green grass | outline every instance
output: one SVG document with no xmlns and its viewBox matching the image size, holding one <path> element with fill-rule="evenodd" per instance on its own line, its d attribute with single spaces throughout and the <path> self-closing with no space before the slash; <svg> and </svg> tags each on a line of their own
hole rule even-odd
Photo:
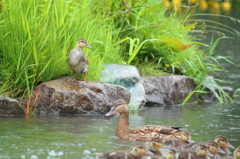
<svg viewBox="0 0 240 159">
<path fill-rule="evenodd" d="M 166 74 L 162 72 L 174 73 L 178 72 L 193 78 L 197 86 L 193 93 L 204 93 L 202 85 L 206 82 L 205 77 L 209 74 L 224 70 L 218 60 L 228 58 L 219 56 L 213 56 L 214 50 L 217 44 L 218 40 L 210 45 L 207 55 L 205 55 L 207 50 L 199 49 L 199 45 L 207 46 L 192 36 L 193 29 L 200 32 L 205 30 L 193 21 L 188 20 L 190 15 L 187 9 L 179 15 L 176 9 L 168 10 L 160 1 L 154 0 L 136 1 L 132 0 L 128 1 L 121 0 L 116 2 L 107 0 L 100 1 L 88 0 L 68 0 L 31 0 L 33 1 L 23 0 L 12 1 L 6 0 L 2 0 L 2 12 L 0 12 L 0 54 L 0 90 L 1 94 L 7 94 L 11 93 L 13 97 L 21 97 L 26 94 L 31 95 L 31 92 L 35 86 L 43 82 L 63 76 L 68 76 L 72 74 L 67 64 L 67 55 L 70 50 L 74 48 L 78 39 L 83 38 L 87 40 L 89 44 L 93 49 L 83 49 L 90 64 L 87 80 L 97 80 L 98 76 L 103 64 L 110 63 L 124 63 L 134 65 L 139 69 L 141 75 L 159 75 Z M 217 83 L 213 84 L 221 90 L 217 97 L 219 101 L 223 102 L 228 96 L 223 92 Z"/>
<path fill-rule="evenodd" d="M 119 59 L 122 59 L 118 53 L 120 47 L 116 44 L 118 31 L 114 29 L 114 23 L 104 14 L 94 14 L 91 12 L 95 9 L 93 6 L 92 1 L 81 1 L 81 3 L 76 3 L 79 1 L 66 1 L 62 0 L 51 2 L 53 1 L 46 0 L 42 1 L 38 0 L 29 1 L 25 0 L 19 0 L 17 1 L 3 1 L 2 13 L 0 13 L 1 20 L 0 39 L 1 61 L 1 72 L 3 72 L 0 77 L 1 85 L 8 83 L 9 87 L 17 94 L 24 94 L 27 90 L 30 95 L 32 89 L 38 84 L 61 76 L 72 75 L 67 64 L 67 55 L 70 50 L 74 48 L 78 39 L 83 38 L 88 40 L 93 49 L 91 50 L 88 49 L 84 50 L 89 61 L 90 65 L 87 80 L 97 80 L 101 65 L 108 62 L 117 63 Z"/>
</svg>

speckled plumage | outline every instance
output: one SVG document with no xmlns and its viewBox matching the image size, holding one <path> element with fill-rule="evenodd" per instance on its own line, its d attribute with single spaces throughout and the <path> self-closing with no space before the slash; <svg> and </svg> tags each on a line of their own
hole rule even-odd
<svg viewBox="0 0 240 159">
<path fill-rule="evenodd" d="M 132 129 L 129 127 L 129 123 L 128 118 L 129 120 L 129 114 L 128 105 L 126 101 L 122 99 L 120 99 L 115 102 L 113 107 L 112 108 L 109 113 L 106 114 L 106 116 L 110 116 L 116 113 L 120 113 L 120 120 L 116 129 L 116 135 L 122 139 L 129 140 L 147 141 L 151 141 L 151 139 L 157 137 L 161 139 L 175 137 L 175 138 L 179 138 L 187 141 L 190 137 L 190 136 L 189 132 L 182 130 L 182 128 L 174 127 L 163 126 L 153 125 L 141 127 L 136 129 Z"/>
</svg>

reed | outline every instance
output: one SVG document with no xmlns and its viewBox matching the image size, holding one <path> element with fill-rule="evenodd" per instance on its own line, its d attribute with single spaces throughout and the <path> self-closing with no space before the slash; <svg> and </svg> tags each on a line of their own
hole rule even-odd
<svg viewBox="0 0 240 159">
<path fill-rule="evenodd" d="M 197 25 L 194 21 L 189 21 L 189 12 L 178 14 L 176 6 L 172 5 L 173 10 L 168 10 L 161 2 L 156 0 L 136 1 L 132 0 L 126 1 L 116 1 L 72 0 L 68 1 L 62 0 L 16 0 L 18 1 L 1 0 L 2 9 L 0 15 L 0 59 L 0 92 L 7 94 L 11 92 L 13 97 L 21 97 L 26 94 L 30 96 L 34 87 L 40 83 L 62 76 L 68 76 L 72 74 L 67 64 L 67 54 L 75 45 L 79 38 L 85 38 L 93 49 L 88 49 L 84 50 L 89 61 L 89 65 L 88 80 L 98 80 L 98 75 L 104 63 L 125 63 L 137 66 L 142 74 L 148 74 L 156 75 L 161 74 L 160 71 L 164 72 L 175 73 L 177 69 L 182 74 L 192 77 L 195 81 L 197 86 L 195 93 L 205 93 L 202 89 L 204 79 L 207 75 L 216 71 L 223 71 L 217 59 L 228 59 L 220 56 L 212 56 L 216 43 L 211 44 L 209 54 L 205 56 L 204 50 L 200 50 L 198 45 L 207 46 L 201 43 L 190 34 Z M 228 96 L 220 91 L 219 101 Z M 205 28 L 199 28 L 194 31 L 201 31 Z"/>
<path fill-rule="evenodd" d="M 1 58 L 0 56 L 1 66 L 1 72 L 5 72 L 0 77 L 1 85 L 5 85 L 8 83 L 9 88 L 13 89 L 14 96 L 18 96 L 26 93 L 31 94 L 31 90 L 38 84 L 61 76 L 72 75 L 67 64 L 67 54 L 75 45 L 79 38 L 84 38 L 88 40 L 93 49 L 85 51 L 90 64 L 88 78 L 90 80 L 97 80 L 99 72 L 103 63 L 113 62 L 117 63 L 121 58 L 118 52 L 119 48 L 116 44 L 118 32 L 114 30 L 114 23 L 104 14 L 96 14 L 92 12 L 95 8 L 94 7 L 93 1 L 81 1 L 81 3 L 76 0 L 70 1 L 61 0 L 57 1 L 42 0 L 33 0 L 31 1 L 25 0 L 12 1 L 2 0 L 2 11 L 0 15 L 0 22 L 1 27 L 0 32 L 1 37 L 0 42 Z M 4 88 L 1 92 L 6 92 Z"/>
</svg>

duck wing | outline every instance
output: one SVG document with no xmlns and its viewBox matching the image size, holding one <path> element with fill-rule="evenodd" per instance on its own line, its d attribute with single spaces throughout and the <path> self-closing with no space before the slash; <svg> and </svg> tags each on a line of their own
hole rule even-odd
<svg viewBox="0 0 240 159">
<path fill-rule="evenodd" d="M 147 133 L 156 133 L 164 135 L 168 135 L 173 134 L 180 131 L 181 129 L 182 131 L 182 127 L 172 127 L 164 126 L 152 125 L 148 125 L 150 126 L 146 126 L 135 129 L 133 130 L 135 131 Z"/>
<path fill-rule="evenodd" d="M 127 134 L 129 140 L 147 141 L 151 141 L 153 137 L 154 138 L 156 137 L 159 138 L 174 137 L 171 135 L 173 135 L 179 131 L 179 128 L 176 128 L 164 126 L 146 126 L 136 129 L 132 129 L 128 132 L 128 136 Z"/>
</svg>

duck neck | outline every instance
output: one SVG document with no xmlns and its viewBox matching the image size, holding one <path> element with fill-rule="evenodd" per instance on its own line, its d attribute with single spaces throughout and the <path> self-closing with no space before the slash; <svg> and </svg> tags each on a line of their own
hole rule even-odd
<svg viewBox="0 0 240 159">
<path fill-rule="evenodd" d="M 130 129 L 129 124 L 129 114 L 127 113 L 120 113 L 120 119 L 118 125 L 116 129 L 116 135 L 119 137 L 124 139 L 125 138 L 126 138 L 128 133 Z"/>
</svg>

